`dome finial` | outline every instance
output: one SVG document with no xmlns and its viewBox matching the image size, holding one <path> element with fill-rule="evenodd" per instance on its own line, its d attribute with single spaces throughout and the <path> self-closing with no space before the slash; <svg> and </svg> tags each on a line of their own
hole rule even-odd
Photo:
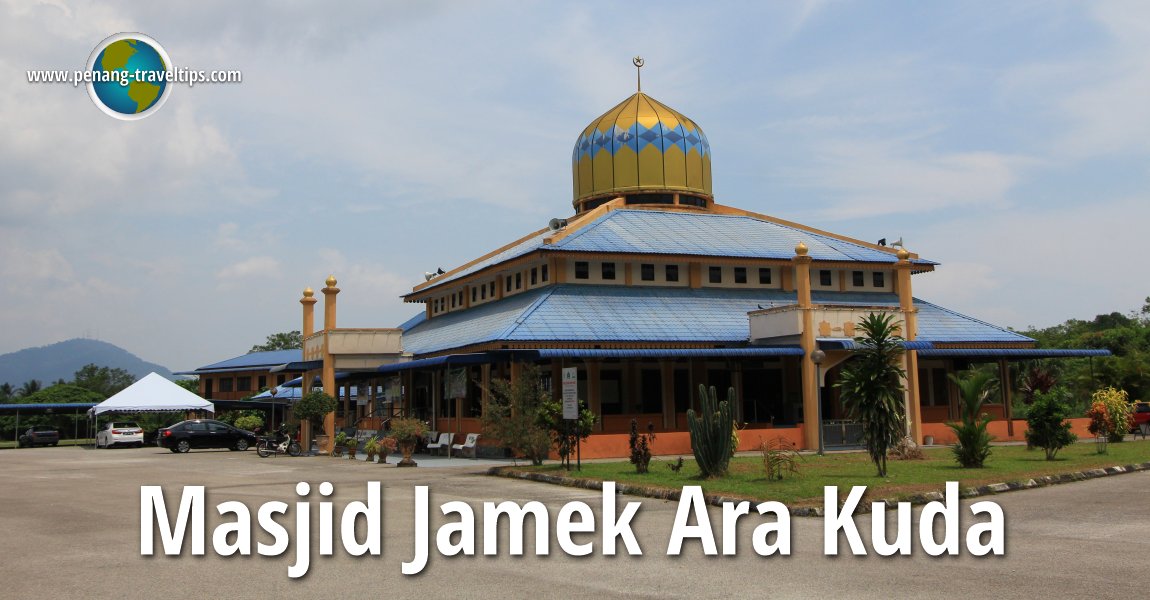
<svg viewBox="0 0 1150 600">
<path fill-rule="evenodd" d="M 644 59 L 640 56 L 635 56 L 633 59 L 633 63 L 637 70 L 637 91 L 641 93 L 641 69 L 645 63 Z"/>
</svg>

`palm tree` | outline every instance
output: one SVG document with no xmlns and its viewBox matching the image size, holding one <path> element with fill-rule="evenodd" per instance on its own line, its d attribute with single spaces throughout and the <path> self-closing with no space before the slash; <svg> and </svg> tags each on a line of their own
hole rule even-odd
<svg viewBox="0 0 1150 600">
<path fill-rule="evenodd" d="M 13 397 L 15 392 L 13 387 L 10 383 L 4 382 L 6 383 L 0 384 L 0 399 L 5 401 Z"/>
<path fill-rule="evenodd" d="M 885 477 L 887 473 L 886 452 L 905 435 L 904 417 L 902 405 L 906 372 L 899 365 L 904 349 L 901 343 L 903 339 L 897 332 L 901 324 L 894 321 L 893 315 L 872 313 L 860 320 L 858 328 L 861 333 L 855 340 L 861 347 L 844 367 L 840 379 L 836 385 L 840 390 L 842 400 L 851 417 L 861 422 L 863 429 L 863 441 L 880 477 Z"/>
<path fill-rule="evenodd" d="M 950 378 L 958 388 L 961 398 L 961 424 L 947 423 L 948 427 L 956 434 L 957 442 L 953 449 L 957 461 L 963 468 L 981 468 L 990 453 L 992 436 L 987 432 L 987 427 L 992 418 L 985 414 L 980 414 L 984 404 L 995 390 L 995 377 L 992 372 L 984 370 L 970 370 L 962 378 L 951 374 Z"/>
<path fill-rule="evenodd" d="M 40 381 L 33 379 L 27 381 L 19 387 L 18 394 L 19 396 L 24 397 L 30 396 L 40 390 L 42 386 Z"/>
</svg>

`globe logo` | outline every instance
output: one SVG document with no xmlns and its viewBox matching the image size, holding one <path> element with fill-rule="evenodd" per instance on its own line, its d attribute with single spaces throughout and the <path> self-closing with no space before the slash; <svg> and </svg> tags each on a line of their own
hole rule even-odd
<svg viewBox="0 0 1150 600">
<path fill-rule="evenodd" d="M 169 76 L 172 66 L 170 59 L 158 42 L 148 36 L 138 33 L 118 33 L 100 42 L 90 55 L 87 66 L 91 79 L 87 84 L 89 95 L 98 108 L 108 115 L 121 120 L 138 120 L 153 114 L 163 105 L 171 91 Z"/>
</svg>

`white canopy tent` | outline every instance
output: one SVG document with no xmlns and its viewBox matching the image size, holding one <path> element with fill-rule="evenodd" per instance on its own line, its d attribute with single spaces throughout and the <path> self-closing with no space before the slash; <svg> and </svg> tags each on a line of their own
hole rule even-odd
<svg viewBox="0 0 1150 600">
<path fill-rule="evenodd" d="M 153 372 L 128 387 L 88 410 L 90 415 L 97 416 L 105 412 L 124 412 L 128 413 L 149 412 L 194 411 L 204 410 L 214 413 L 214 404 L 191 392 L 158 374 Z"/>
</svg>

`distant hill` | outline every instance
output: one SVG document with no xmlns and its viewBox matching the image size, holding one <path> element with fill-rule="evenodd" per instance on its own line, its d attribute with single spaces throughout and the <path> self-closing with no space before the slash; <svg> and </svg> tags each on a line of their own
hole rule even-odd
<svg viewBox="0 0 1150 600">
<path fill-rule="evenodd" d="M 140 378 L 153 371 L 167 378 L 173 378 L 170 370 L 163 366 L 147 362 L 119 347 L 106 342 L 89 339 L 73 339 L 41 347 L 28 348 L 11 353 L 0 355 L 0 383 L 6 382 L 16 387 L 31 379 L 36 379 L 46 386 L 59 379 L 71 381 L 76 371 L 89 363 L 104 367 L 123 369 Z"/>
</svg>

